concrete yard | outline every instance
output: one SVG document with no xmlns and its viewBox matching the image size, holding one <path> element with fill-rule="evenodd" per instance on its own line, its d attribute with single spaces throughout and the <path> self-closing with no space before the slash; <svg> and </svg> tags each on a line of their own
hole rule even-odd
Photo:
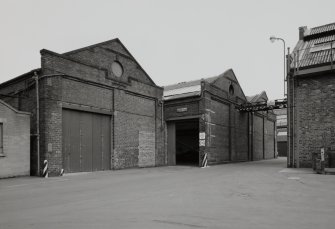
<svg viewBox="0 0 335 229">
<path fill-rule="evenodd" d="M 261 161 L 220 165 L 202 168 L 184 166 L 135 169 L 90 173 L 74 174 L 45 179 L 33 177 L 25 177 L 0 180 L 0 229 L 12 228 L 17 229 L 21 228 L 46 229 L 92 228 L 96 229 L 105 228 L 226 228 L 230 229 L 241 228 L 269 229 L 280 228 L 286 229 L 308 228 L 333 229 L 335 224 L 335 176 L 314 174 L 311 169 L 287 169 L 285 158 Z"/>
</svg>

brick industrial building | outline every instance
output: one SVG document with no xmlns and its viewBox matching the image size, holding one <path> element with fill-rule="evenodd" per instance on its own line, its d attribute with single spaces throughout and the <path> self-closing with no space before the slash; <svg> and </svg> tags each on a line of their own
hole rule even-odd
<svg viewBox="0 0 335 229">
<path fill-rule="evenodd" d="M 288 115 L 289 135 L 288 142 L 289 146 L 288 159 L 288 167 L 312 167 L 312 154 L 319 152 L 323 147 L 327 155 L 335 152 L 335 74 L 334 70 L 335 52 L 335 23 L 325 25 L 309 29 L 306 27 L 299 28 L 299 40 L 291 55 L 290 71 L 288 77 Z M 327 160 L 326 166 L 335 166 L 334 161 Z"/>
<path fill-rule="evenodd" d="M 0 100 L 0 178 L 17 176 L 26 175 L 30 175 L 30 114 L 26 112 L 19 111 L 15 109 L 6 103 Z"/>
<path fill-rule="evenodd" d="M 118 39 L 108 41 L 62 54 L 46 50 L 41 50 L 41 67 L 1 84 L 0 93 L 5 101 L 18 110 L 31 112 L 31 131 L 32 137 L 31 162 L 32 174 L 37 174 L 37 167 L 46 159 L 49 164 L 49 173 L 56 175 L 60 174 L 62 169 L 68 172 L 90 171 L 166 165 L 164 125 L 162 118 L 163 109 L 161 100 L 163 93 L 163 89 L 157 86 L 130 53 Z M 38 161 L 37 135 L 39 130 L 40 156 Z M 39 107 L 37 107 L 36 91 L 40 92 L 38 97 Z M 38 81 L 38 90 L 35 88 Z"/>
<path fill-rule="evenodd" d="M 218 76 L 210 78 L 181 83 L 164 87 L 164 114 L 167 125 L 167 141 L 168 149 L 167 156 L 169 165 L 182 164 L 191 164 L 203 166 L 207 163 L 212 164 L 274 158 L 276 150 L 275 139 L 275 115 L 270 112 L 242 112 L 236 109 L 237 105 L 248 103 L 247 99 L 243 92 L 233 71 L 231 69 Z M 265 93 L 261 93 L 260 95 L 249 97 L 257 102 L 268 98 Z"/>
<path fill-rule="evenodd" d="M 250 119 L 249 131 L 250 135 L 250 140 L 252 143 L 250 147 L 251 160 L 256 160 L 276 158 L 277 154 L 276 127 L 276 116 L 273 112 L 273 110 L 269 110 L 267 111 L 257 111 L 249 113 Z M 268 98 L 266 92 L 262 91 L 261 93 L 251 96 L 247 96 L 247 101 L 251 104 L 259 104 L 268 103 Z"/>
</svg>

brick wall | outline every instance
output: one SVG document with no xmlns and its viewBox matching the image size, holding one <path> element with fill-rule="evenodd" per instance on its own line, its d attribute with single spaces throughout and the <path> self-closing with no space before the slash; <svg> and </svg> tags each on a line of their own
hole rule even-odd
<svg viewBox="0 0 335 229">
<path fill-rule="evenodd" d="M 164 106 L 164 111 L 165 117 L 163 117 L 167 120 L 173 118 L 183 117 L 188 116 L 195 116 L 200 114 L 199 111 L 199 100 L 200 99 L 197 98 L 193 99 L 181 99 L 177 101 L 179 102 L 171 101 L 165 101 Z M 180 109 L 185 109 L 181 111 L 183 112 L 179 112 Z"/>
<path fill-rule="evenodd" d="M 266 118 L 264 120 L 264 159 L 270 159 L 275 157 L 275 122 Z"/>
<path fill-rule="evenodd" d="M 216 150 L 215 163 L 221 163 L 225 161 L 247 161 L 248 159 L 249 148 L 248 143 L 249 143 L 248 134 L 248 117 L 247 113 L 242 113 L 235 109 L 235 104 L 245 102 L 242 98 L 244 96 L 243 92 L 238 83 L 233 72 L 229 70 L 226 74 L 227 78 L 221 77 L 212 84 L 205 84 L 205 90 L 209 91 L 211 95 L 205 102 L 208 108 L 216 113 L 211 115 L 216 119 L 218 119 L 218 125 L 214 126 L 216 132 L 212 132 L 216 140 L 220 144 L 224 144 L 220 147 L 217 147 Z M 231 84 L 234 88 L 234 94 L 230 95 L 228 91 Z M 212 156 L 212 150 L 210 148 Z"/>
<path fill-rule="evenodd" d="M 276 146 L 275 139 L 275 115 L 270 112 L 256 112 L 253 116 L 253 136 L 252 134 L 253 140 L 253 160 L 271 159 L 275 157 Z"/>
<path fill-rule="evenodd" d="M 248 130 L 249 132 L 248 123 L 248 115 L 247 113 L 239 112 L 238 111 L 234 109 L 235 120 L 235 124 L 233 128 L 235 131 L 235 137 L 234 135 L 236 149 L 235 150 L 235 161 L 248 161 L 249 147 L 248 145 L 249 141 L 249 135 Z"/>
<path fill-rule="evenodd" d="M 253 160 L 259 160 L 263 159 L 263 117 L 260 115 L 255 114 L 254 116 L 253 125 L 254 123 L 253 141 Z"/>
<path fill-rule="evenodd" d="M 325 147 L 325 152 L 335 152 L 335 110 L 334 106 L 335 92 L 335 73 L 324 73 L 322 74 L 307 77 L 297 76 L 295 77 L 294 88 L 294 97 L 293 94 L 293 81 L 291 81 L 290 94 L 290 98 L 294 98 L 294 110 L 295 114 L 293 120 L 293 109 L 290 109 L 291 125 L 291 129 L 294 119 L 294 132 L 291 139 L 292 141 L 294 136 L 294 145 L 291 143 L 291 153 L 294 146 L 295 154 L 295 158 L 293 166 L 300 167 L 311 167 L 312 152 L 320 152 L 320 148 Z M 292 153 L 290 159 L 293 160 Z"/>
<path fill-rule="evenodd" d="M 139 139 L 143 137 L 139 134 L 142 132 L 149 133 L 154 138 L 156 138 L 155 133 L 156 124 L 155 123 L 155 101 L 153 100 L 129 94 L 123 91 L 115 90 L 115 110 L 114 114 L 115 126 L 115 139 L 114 162 L 114 167 L 115 169 L 135 167 L 139 166 L 139 147 L 141 147 Z M 155 158 L 150 158 L 151 161 L 155 161 Z M 150 155 L 153 157 L 156 155 Z"/>
<path fill-rule="evenodd" d="M 137 63 L 128 55 L 120 55 L 119 53 L 125 54 L 121 50 L 117 51 L 113 50 L 108 47 L 98 47 L 93 48 L 89 50 L 85 50 L 67 55 L 72 58 L 83 62 L 88 63 L 94 66 L 98 66 L 101 68 L 106 69 L 109 77 L 123 82 L 128 82 L 130 77 L 138 79 L 141 83 L 151 84 L 151 82 L 143 71 L 139 69 Z M 119 78 L 113 74 L 111 69 L 111 65 L 114 60 L 119 61 L 122 65 L 124 70 L 124 74 Z"/>
<path fill-rule="evenodd" d="M 226 103 L 221 102 L 209 99 L 206 99 L 206 107 L 205 112 L 206 128 L 207 138 L 206 145 L 208 152 L 208 160 L 209 164 L 213 164 L 225 162 L 230 160 L 230 130 L 229 126 L 230 116 L 230 105 Z"/>
<path fill-rule="evenodd" d="M 0 101 L 0 122 L 3 126 L 3 153 L 0 157 L 0 178 L 25 175 L 30 175 L 30 114 L 22 112 L 18 112 L 4 103 L 5 102 Z"/>
</svg>

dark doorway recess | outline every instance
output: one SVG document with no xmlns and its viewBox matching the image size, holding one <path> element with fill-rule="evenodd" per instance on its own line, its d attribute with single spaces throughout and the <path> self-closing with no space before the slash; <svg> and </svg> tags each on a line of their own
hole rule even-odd
<svg viewBox="0 0 335 229">
<path fill-rule="evenodd" d="M 287 142 L 277 142 L 277 144 L 278 156 L 283 157 L 287 157 Z"/>
<path fill-rule="evenodd" d="M 179 165 L 194 165 L 198 166 L 199 164 L 199 123 L 198 119 L 194 119 L 196 120 L 189 120 L 180 122 L 176 122 L 176 164 Z"/>
</svg>

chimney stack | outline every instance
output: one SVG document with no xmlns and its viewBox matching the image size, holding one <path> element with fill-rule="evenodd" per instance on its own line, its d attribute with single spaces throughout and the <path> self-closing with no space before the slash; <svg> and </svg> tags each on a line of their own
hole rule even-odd
<svg viewBox="0 0 335 229">
<path fill-rule="evenodd" d="M 303 40 L 304 38 L 304 34 L 307 29 L 307 26 L 303 26 L 299 27 L 299 40 Z"/>
</svg>

